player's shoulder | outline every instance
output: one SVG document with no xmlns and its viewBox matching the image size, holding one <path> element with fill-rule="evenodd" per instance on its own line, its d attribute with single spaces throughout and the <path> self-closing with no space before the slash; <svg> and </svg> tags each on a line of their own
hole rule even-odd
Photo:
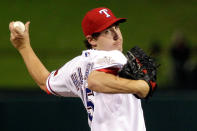
<svg viewBox="0 0 197 131">
<path fill-rule="evenodd" d="M 117 50 L 106 51 L 100 50 L 85 50 L 87 51 L 83 51 L 83 53 L 84 57 L 90 58 L 88 60 L 92 62 L 93 64 L 94 62 L 94 68 L 103 68 L 110 67 L 116 65 L 121 65 L 125 64 L 127 60 L 125 56 L 124 57 L 123 53 Z"/>
<path fill-rule="evenodd" d="M 108 56 L 115 57 L 119 56 L 120 57 L 124 57 L 123 53 L 121 51 L 117 50 L 106 51 L 102 50 L 96 50 L 90 49 L 92 50 L 85 50 L 82 52 L 82 56 L 86 57 L 90 57 L 94 58 L 99 57 L 103 57 Z"/>
</svg>

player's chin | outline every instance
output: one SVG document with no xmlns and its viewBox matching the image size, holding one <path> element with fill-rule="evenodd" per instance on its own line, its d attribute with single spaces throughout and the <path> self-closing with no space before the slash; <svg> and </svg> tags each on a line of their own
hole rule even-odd
<svg viewBox="0 0 197 131">
<path fill-rule="evenodd" d="M 122 52 L 123 50 L 121 49 L 123 48 L 119 49 L 118 50 Z"/>
<path fill-rule="evenodd" d="M 118 50 L 122 52 L 123 48 L 122 50 L 122 45 L 116 45 L 115 49 L 116 47 L 116 50 Z"/>
</svg>

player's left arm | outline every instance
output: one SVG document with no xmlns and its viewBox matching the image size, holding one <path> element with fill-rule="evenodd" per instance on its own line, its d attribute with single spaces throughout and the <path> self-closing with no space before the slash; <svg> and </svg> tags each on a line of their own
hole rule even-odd
<svg viewBox="0 0 197 131">
<path fill-rule="evenodd" d="M 146 81 L 142 80 L 132 80 L 119 77 L 112 74 L 107 73 L 98 71 L 92 71 L 89 76 L 88 79 L 88 88 L 92 90 L 97 92 L 108 93 L 130 93 L 135 94 L 141 98 L 145 98 L 147 95 L 149 91 L 149 86 Z"/>
</svg>

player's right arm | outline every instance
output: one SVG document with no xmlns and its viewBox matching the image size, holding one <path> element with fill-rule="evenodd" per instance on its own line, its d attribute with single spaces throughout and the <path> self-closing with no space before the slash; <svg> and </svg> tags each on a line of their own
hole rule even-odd
<svg viewBox="0 0 197 131">
<path fill-rule="evenodd" d="M 39 87 L 46 92 L 47 92 L 46 85 L 46 81 L 50 73 L 45 67 L 36 55 L 33 50 L 30 44 L 29 33 L 29 26 L 30 22 L 27 22 L 25 25 L 26 28 L 24 32 L 21 32 L 20 29 L 14 28 L 13 25 L 14 22 L 12 22 L 9 24 L 10 36 L 10 40 L 12 44 L 18 51 L 21 55 L 23 59 L 30 74 Z"/>
</svg>

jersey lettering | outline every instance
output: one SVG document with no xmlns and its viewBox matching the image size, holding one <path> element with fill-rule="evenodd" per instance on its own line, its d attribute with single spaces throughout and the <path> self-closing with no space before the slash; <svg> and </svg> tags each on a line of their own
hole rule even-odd
<svg viewBox="0 0 197 131">
<path fill-rule="evenodd" d="M 83 89 L 81 88 L 84 82 L 84 80 L 86 81 L 90 72 L 91 72 L 93 65 L 93 63 L 88 63 L 86 67 L 85 74 L 84 72 L 84 77 L 83 77 L 81 68 L 79 67 L 78 67 L 76 72 L 74 72 L 71 76 L 72 81 L 75 86 L 78 92 L 80 90 L 81 95 L 83 100 L 84 100 Z M 85 95 L 87 96 L 85 96 L 87 107 L 88 117 L 91 122 L 93 118 L 94 107 L 94 104 L 92 100 L 91 99 L 93 95 L 94 97 L 94 92 L 91 90 L 87 88 L 88 84 L 85 89 Z"/>
<path fill-rule="evenodd" d="M 71 80 L 72 78 L 73 83 L 75 86 L 78 92 L 79 88 L 83 85 L 83 77 L 80 66 L 78 69 L 77 67 L 77 73 L 75 71 L 71 76 Z M 78 75 L 76 74 L 78 73 Z"/>
<path fill-rule="evenodd" d="M 88 118 L 91 122 L 93 118 L 94 107 L 94 104 L 92 100 L 91 99 L 92 95 L 93 97 L 94 95 L 93 91 L 87 88 L 88 84 L 85 89 L 86 95 L 86 100 L 87 108 Z M 88 63 L 86 67 L 85 73 L 84 80 L 87 80 L 89 74 L 93 67 L 93 63 Z"/>
<path fill-rule="evenodd" d="M 87 107 L 88 117 L 91 122 L 93 118 L 94 107 L 94 103 L 90 100 L 92 99 L 88 99 L 92 96 L 94 96 L 94 92 L 91 90 L 87 88 L 86 89 L 86 95 Z"/>
<path fill-rule="evenodd" d="M 93 63 L 88 63 L 86 69 L 85 73 L 84 80 L 88 80 L 87 79 L 90 72 L 91 69 L 92 71 Z"/>
<path fill-rule="evenodd" d="M 79 83 L 76 73 L 77 72 L 73 73 L 71 76 L 71 80 L 72 78 L 73 83 L 75 86 L 78 92 L 79 88 Z"/>
<path fill-rule="evenodd" d="M 107 12 L 109 11 L 107 9 L 103 9 L 99 11 L 100 14 L 104 14 L 103 13 L 107 16 L 105 17 L 110 17 L 110 16 Z"/>
<path fill-rule="evenodd" d="M 78 74 L 80 82 L 80 85 L 84 84 L 83 83 L 83 76 L 81 70 L 81 68 L 78 68 Z"/>
</svg>

